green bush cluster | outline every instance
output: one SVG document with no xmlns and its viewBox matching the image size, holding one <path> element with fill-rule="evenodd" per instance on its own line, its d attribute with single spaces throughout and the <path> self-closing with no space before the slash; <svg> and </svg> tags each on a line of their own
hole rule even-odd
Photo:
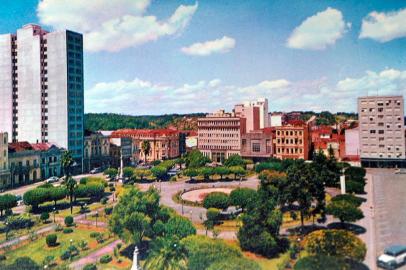
<svg viewBox="0 0 406 270">
<path fill-rule="evenodd" d="M 109 263 L 112 259 L 112 256 L 108 254 L 104 255 L 100 258 L 100 263 L 105 264 Z"/>
<path fill-rule="evenodd" d="M 229 205 L 229 197 L 226 193 L 220 192 L 213 192 L 209 194 L 204 198 L 203 205 L 206 209 L 213 208 L 222 209 L 226 209 Z"/>
<path fill-rule="evenodd" d="M 67 190 L 65 187 L 56 187 L 44 188 L 38 187 L 36 188 L 26 192 L 23 196 L 23 198 L 24 204 L 32 206 L 33 210 L 36 210 L 40 204 L 51 201 L 54 201 L 55 203 L 59 200 L 63 199 L 68 195 Z"/>
<path fill-rule="evenodd" d="M 17 198 L 15 195 L 9 194 L 3 194 L 5 195 L 0 195 L 0 210 L 1 216 L 3 215 L 3 211 L 12 210 L 10 209 L 16 206 L 17 206 Z"/>
<path fill-rule="evenodd" d="M 55 234 L 50 234 L 46 236 L 46 243 L 48 247 L 51 247 L 56 246 L 57 242 L 57 235 Z"/>
</svg>

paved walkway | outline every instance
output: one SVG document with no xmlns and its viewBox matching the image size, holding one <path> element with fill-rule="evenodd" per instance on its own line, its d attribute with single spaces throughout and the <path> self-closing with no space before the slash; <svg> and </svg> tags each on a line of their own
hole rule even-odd
<svg viewBox="0 0 406 270">
<path fill-rule="evenodd" d="M 0 244 L 0 249 L 1 249 L 15 245 L 21 242 L 29 239 L 30 235 L 27 234 L 7 241 Z M 53 224 L 46 227 L 44 227 L 34 232 L 37 234 L 37 235 L 46 233 L 55 229 L 56 225 L 54 224 Z"/>
<path fill-rule="evenodd" d="M 118 243 L 122 243 L 122 241 L 120 240 L 115 240 L 115 241 L 96 251 L 70 264 L 70 268 L 73 269 L 77 270 L 81 269 L 87 264 L 93 263 L 97 263 L 101 256 L 105 255 L 106 254 L 112 254 L 114 250 Z"/>
</svg>

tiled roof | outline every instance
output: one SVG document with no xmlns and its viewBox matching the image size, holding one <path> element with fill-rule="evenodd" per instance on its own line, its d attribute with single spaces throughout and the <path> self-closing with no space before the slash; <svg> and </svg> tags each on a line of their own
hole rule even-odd
<svg viewBox="0 0 406 270">
<path fill-rule="evenodd" d="M 176 130 L 166 129 L 121 129 L 114 131 L 111 135 L 111 137 L 115 138 L 120 137 L 143 136 L 141 135 L 148 136 L 154 136 L 152 137 L 161 136 L 167 136 L 174 135 L 179 133 L 180 132 Z"/>
<path fill-rule="evenodd" d="M 8 144 L 8 148 L 10 152 L 19 152 L 33 150 L 33 148 L 31 144 L 25 141 L 21 142 L 12 143 Z"/>
<path fill-rule="evenodd" d="M 53 144 L 45 143 L 39 143 L 35 144 L 31 144 L 31 145 L 34 150 L 41 151 L 46 151 L 53 146 L 51 145 Z"/>
</svg>

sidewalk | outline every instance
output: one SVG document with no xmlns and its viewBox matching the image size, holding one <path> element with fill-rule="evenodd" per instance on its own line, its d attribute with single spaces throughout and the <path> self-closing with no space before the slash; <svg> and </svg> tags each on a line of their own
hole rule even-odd
<svg viewBox="0 0 406 270">
<path fill-rule="evenodd" d="M 101 256 L 105 255 L 106 254 L 112 254 L 114 250 L 118 243 L 122 243 L 122 241 L 121 240 L 117 240 L 100 249 L 72 263 L 70 266 L 71 269 L 79 270 L 83 268 L 86 264 L 95 263 L 97 263 Z"/>
</svg>

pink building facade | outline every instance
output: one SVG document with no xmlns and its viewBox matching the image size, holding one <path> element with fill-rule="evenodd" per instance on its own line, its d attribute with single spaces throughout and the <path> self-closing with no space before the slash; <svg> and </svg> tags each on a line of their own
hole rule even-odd
<svg viewBox="0 0 406 270">
<path fill-rule="evenodd" d="M 358 160 L 360 155 L 360 143 L 359 132 L 359 128 L 355 128 L 353 129 L 349 129 L 345 130 L 345 157 L 348 159 L 354 159 Z"/>
</svg>

